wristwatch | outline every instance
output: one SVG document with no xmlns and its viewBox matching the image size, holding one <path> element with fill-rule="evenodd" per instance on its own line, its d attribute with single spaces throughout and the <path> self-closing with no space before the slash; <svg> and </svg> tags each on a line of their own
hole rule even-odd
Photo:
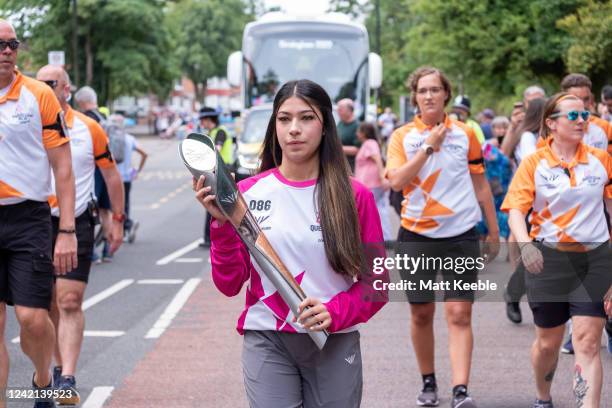
<svg viewBox="0 0 612 408">
<path fill-rule="evenodd" d="M 118 214 L 114 213 L 112 215 L 112 220 L 115 221 L 120 222 L 124 222 L 126 218 L 126 217 L 125 213 Z"/>
<path fill-rule="evenodd" d="M 423 143 L 420 148 L 424 151 L 426 155 L 431 156 L 429 155 L 433 154 L 434 150 L 433 146 L 426 143 Z"/>
</svg>

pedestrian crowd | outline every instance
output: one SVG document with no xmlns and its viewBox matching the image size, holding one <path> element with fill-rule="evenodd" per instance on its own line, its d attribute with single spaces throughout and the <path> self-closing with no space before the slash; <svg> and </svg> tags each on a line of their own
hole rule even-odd
<svg viewBox="0 0 612 408">
<path fill-rule="evenodd" d="M 20 43 L 11 24 L 0 18 L 0 332 L 0 389 L 6 389 L 9 370 L 9 358 L 4 336 L 7 311 L 6 305 L 13 306 L 20 329 L 20 347 L 36 368 L 30 382 L 34 390 L 51 390 L 55 392 L 33 394 L 36 408 L 55 407 L 57 402 L 63 405 L 74 405 L 80 402 L 75 376 L 84 333 L 83 299 L 92 265 L 98 258 L 108 261 L 124 242 L 133 242 L 139 223 L 129 218 L 130 189 L 132 182 L 143 168 L 147 155 L 138 145 L 134 137 L 126 132 L 124 116 L 116 114 L 107 116 L 98 108 L 96 91 L 86 85 L 74 94 L 76 109 L 69 104 L 72 96 L 72 84 L 66 71 L 60 66 L 48 65 L 39 69 L 33 79 L 17 70 L 16 63 Z M 141 159 L 137 170 L 132 167 L 132 152 L 140 153 Z M 96 247 L 96 241 L 103 242 L 102 254 Z M 5 406 L 4 394 L 0 400 L 0 408 Z"/>
</svg>

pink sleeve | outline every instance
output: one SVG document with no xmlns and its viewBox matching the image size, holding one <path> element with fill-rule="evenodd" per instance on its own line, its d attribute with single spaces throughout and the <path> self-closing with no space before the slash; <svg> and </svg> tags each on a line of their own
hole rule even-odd
<svg viewBox="0 0 612 408">
<path fill-rule="evenodd" d="M 213 220 L 210 227 L 211 244 L 210 253 L 212 269 L 212 278 L 215 285 L 221 292 L 227 296 L 234 296 L 240 293 L 243 284 L 250 279 L 252 269 L 254 269 L 247 249 L 237 233 L 230 223 L 226 222 L 223 226 L 219 226 L 217 222 Z M 259 177 L 252 177 L 237 184 L 242 194 L 256 183 Z"/>
<path fill-rule="evenodd" d="M 212 268 L 212 278 L 214 283 L 218 290 L 227 296 L 234 296 L 240 293 L 242 286 L 250 277 L 252 267 L 247 249 L 234 229 L 228 221 L 222 226 L 218 226 L 217 222 L 213 221 L 210 228 L 211 242 L 210 252 Z"/>
<path fill-rule="evenodd" d="M 360 183 L 352 180 L 355 196 L 361 233 L 361 240 L 363 245 L 366 265 L 369 267 L 359 276 L 357 281 L 346 291 L 341 292 L 336 295 L 325 304 L 332 318 L 332 322 L 329 331 L 337 332 L 360 323 L 366 322 L 383 307 L 388 300 L 388 295 L 386 291 L 378 291 L 374 289 L 374 281 L 389 282 L 388 271 L 384 270 L 379 274 L 373 273 L 373 258 L 386 256 L 380 218 L 372 193 Z"/>
</svg>

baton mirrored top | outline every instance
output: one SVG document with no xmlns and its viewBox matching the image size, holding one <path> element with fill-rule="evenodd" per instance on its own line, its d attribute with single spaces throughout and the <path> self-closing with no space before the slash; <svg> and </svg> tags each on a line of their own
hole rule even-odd
<svg viewBox="0 0 612 408">
<path fill-rule="evenodd" d="M 215 168 L 217 159 L 215 151 L 206 144 L 197 140 L 189 139 L 184 139 L 181 145 L 182 153 L 186 164 L 196 170 L 206 172 L 213 171 Z"/>
</svg>

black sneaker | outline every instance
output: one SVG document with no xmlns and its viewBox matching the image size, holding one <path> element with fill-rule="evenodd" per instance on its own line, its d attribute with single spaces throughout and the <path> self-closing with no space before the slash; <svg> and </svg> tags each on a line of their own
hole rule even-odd
<svg viewBox="0 0 612 408">
<path fill-rule="evenodd" d="M 58 385 L 56 387 L 58 394 L 58 398 L 55 400 L 61 405 L 75 405 L 79 404 L 80 400 L 80 396 L 76 388 L 76 381 L 74 376 L 66 375 L 61 377 Z"/>
<path fill-rule="evenodd" d="M 568 339 L 564 345 L 562 346 L 561 351 L 562 353 L 567 354 L 573 355 L 574 354 L 574 350 L 572 340 L 571 334 Z"/>
<path fill-rule="evenodd" d="M 416 402 L 417 405 L 423 407 L 435 407 L 439 405 L 439 401 L 437 392 L 438 390 L 436 385 L 429 382 L 424 382 L 422 391 L 418 396 Z"/>
<path fill-rule="evenodd" d="M 459 387 L 458 385 L 458 390 L 455 392 L 451 401 L 451 408 L 477 408 L 476 404 L 467 392 L 467 389 L 463 386 Z"/>
<path fill-rule="evenodd" d="M 37 408 L 56 408 L 56 405 L 52 398 L 50 399 L 35 399 L 34 406 L 32 407 Z M 43 389 L 52 390 L 53 388 L 53 378 L 51 378 L 51 382 L 45 387 L 40 387 L 36 384 L 34 380 L 35 376 L 35 372 L 32 377 L 32 385 L 33 389 Z"/>
<path fill-rule="evenodd" d="M 54 389 L 58 385 L 61 378 L 62 368 L 61 366 L 55 366 L 53 370 L 53 383 Z"/>
<path fill-rule="evenodd" d="M 552 402 L 552 400 L 547 401 L 543 401 L 538 399 L 536 399 L 532 407 L 533 408 L 554 408 L 554 406 Z"/>
<path fill-rule="evenodd" d="M 506 305 L 506 312 L 508 319 L 512 322 L 516 324 L 520 324 L 522 321 L 522 315 L 519 302 L 507 302 Z"/>
</svg>

